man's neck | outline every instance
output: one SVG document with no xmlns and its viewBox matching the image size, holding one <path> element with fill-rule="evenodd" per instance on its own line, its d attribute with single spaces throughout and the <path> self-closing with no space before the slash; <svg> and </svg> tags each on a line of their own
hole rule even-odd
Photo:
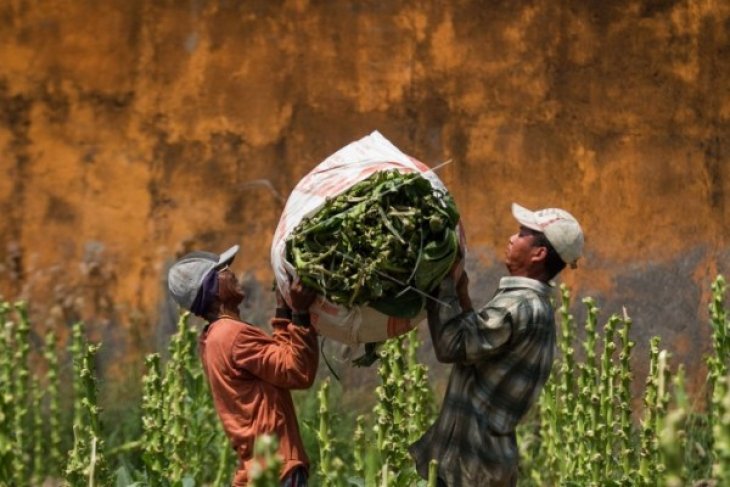
<svg viewBox="0 0 730 487">
<path fill-rule="evenodd" d="M 225 308 L 224 306 L 218 314 L 217 319 L 221 319 L 225 318 L 232 319 L 240 321 L 241 320 L 239 312 L 237 308 L 235 309 Z"/>
<path fill-rule="evenodd" d="M 542 269 L 526 268 L 518 269 L 509 272 L 512 277 L 525 277 L 540 281 L 540 282 L 547 283 L 549 282 L 546 272 Z"/>
</svg>

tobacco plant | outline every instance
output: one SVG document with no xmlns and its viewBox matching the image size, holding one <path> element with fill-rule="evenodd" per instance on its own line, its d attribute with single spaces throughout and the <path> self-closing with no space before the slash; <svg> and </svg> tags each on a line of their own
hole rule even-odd
<svg viewBox="0 0 730 487">
<path fill-rule="evenodd" d="M 319 464 L 318 468 L 319 478 L 323 487 L 336 487 L 343 484 L 344 480 L 343 473 L 343 469 L 344 465 L 340 459 L 334 455 L 334 448 L 331 427 L 332 419 L 330 415 L 329 396 L 329 392 L 330 382 L 326 378 L 321 384 L 318 390 L 317 395 L 319 402 L 319 426 L 317 436 L 319 443 Z"/>
<path fill-rule="evenodd" d="M 60 389 L 59 366 L 58 354 L 56 348 L 56 334 L 52 329 L 45 335 L 43 355 L 47 365 L 46 382 L 46 393 L 48 409 L 48 448 L 47 457 L 44 462 L 46 475 L 60 471 L 64 461 L 64 456 L 62 452 L 62 415 L 60 401 Z"/>
<path fill-rule="evenodd" d="M 253 487 L 274 487 L 279 485 L 279 471 L 282 464 L 282 460 L 278 453 L 278 441 L 276 437 L 264 434 L 258 437 L 254 444 L 254 457 L 252 463 L 250 475 Z"/>
<path fill-rule="evenodd" d="M 104 442 L 100 414 L 101 410 L 98 405 L 97 396 L 98 391 L 95 370 L 95 357 L 101 345 L 91 345 L 85 340 L 81 323 L 76 323 L 73 329 L 75 354 L 73 358 L 75 378 L 74 401 L 76 405 L 73 427 L 74 440 L 72 449 L 69 453 L 65 473 L 66 483 L 73 487 L 85 485 L 91 486 L 98 485 L 107 485 L 109 478 L 106 459 L 104 453 Z"/>
<path fill-rule="evenodd" d="M 14 421 L 13 417 L 14 393 L 12 350 L 13 346 L 13 322 L 8 320 L 8 314 L 10 307 L 7 302 L 0 302 L 0 383 L 6 385 L 0 389 L 0 479 L 12 479 L 13 475 L 12 462 L 15 437 L 13 427 Z"/>
<path fill-rule="evenodd" d="M 160 357 L 157 353 L 146 356 L 147 372 L 143 379 L 142 414 L 143 431 L 142 444 L 142 456 L 145 466 L 147 481 L 150 487 L 156 487 L 166 485 L 165 476 L 168 466 L 168 461 L 165 450 L 166 439 L 165 430 L 165 419 L 163 405 L 166 401 L 162 393 L 162 379 L 160 365 Z"/>
</svg>

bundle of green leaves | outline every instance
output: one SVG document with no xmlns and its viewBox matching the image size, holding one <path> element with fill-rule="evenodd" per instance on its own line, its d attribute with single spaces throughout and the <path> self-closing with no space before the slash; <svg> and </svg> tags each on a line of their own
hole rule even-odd
<svg viewBox="0 0 730 487">
<path fill-rule="evenodd" d="M 424 296 L 432 291 L 450 270 L 458 254 L 458 236 L 456 231 L 459 215 L 453 200 L 449 194 L 435 188 L 420 174 L 389 170 L 377 172 L 356 184 L 343 193 L 328 200 L 316 214 L 302 220 L 287 239 L 287 260 L 293 264 L 303 283 L 316 289 L 332 302 L 348 307 L 368 305 L 389 316 L 412 318 L 422 310 L 425 304 Z"/>
</svg>

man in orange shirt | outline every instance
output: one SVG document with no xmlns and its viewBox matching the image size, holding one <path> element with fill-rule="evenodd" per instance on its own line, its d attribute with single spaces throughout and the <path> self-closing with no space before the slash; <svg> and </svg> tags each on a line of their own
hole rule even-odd
<svg viewBox="0 0 730 487">
<path fill-rule="evenodd" d="M 199 337 L 199 352 L 210 387 L 215 407 L 224 429 L 239 457 L 239 465 L 232 484 L 236 487 L 247 485 L 255 438 L 263 434 L 274 434 L 279 440 L 279 451 L 283 464 L 280 476 L 282 487 L 300 487 L 307 485 L 309 461 L 303 447 L 290 390 L 309 388 L 314 381 L 318 365 L 318 344 L 316 331 L 310 326 L 308 310 L 317 295 L 297 282 L 290 283 L 291 309 L 277 291 L 276 317 L 272 319 L 273 337 L 252 325 L 241 320 L 238 309 L 244 295 L 233 272 L 228 267 L 239 250 L 237 244 L 220 255 L 207 252 L 194 252 L 186 255 L 171 267 L 168 276 L 168 287 L 178 305 L 209 321 Z"/>
</svg>

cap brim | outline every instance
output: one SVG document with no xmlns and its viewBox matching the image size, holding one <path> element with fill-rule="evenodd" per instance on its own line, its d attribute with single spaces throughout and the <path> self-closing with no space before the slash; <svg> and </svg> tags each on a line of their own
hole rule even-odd
<svg viewBox="0 0 730 487">
<path fill-rule="evenodd" d="M 537 219 L 535 213 L 527 209 L 516 203 L 512 203 L 512 213 L 515 219 L 522 225 L 533 230 L 542 232 L 543 231 L 539 224 L 537 223 Z"/>
<path fill-rule="evenodd" d="M 224 266 L 230 264 L 234 259 L 236 255 L 239 250 L 239 245 L 234 245 L 222 253 L 219 258 L 216 268 Z"/>
</svg>

